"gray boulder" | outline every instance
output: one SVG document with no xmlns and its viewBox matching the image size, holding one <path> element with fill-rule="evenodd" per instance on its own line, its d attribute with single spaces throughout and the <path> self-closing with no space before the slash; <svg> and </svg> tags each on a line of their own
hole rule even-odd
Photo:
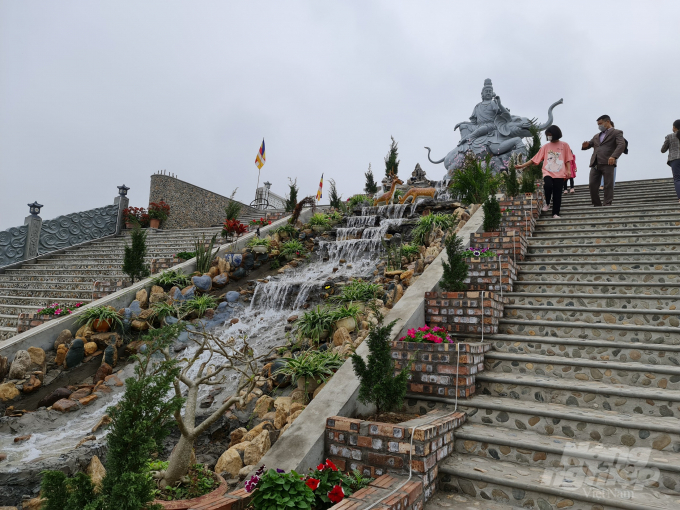
<svg viewBox="0 0 680 510">
<path fill-rule="evenodd" d="M 9 374 L 8 373 L 9 379 L 23 379 L 26 375 L 26 373 L 30 367 L 32 362 L 29 353 L 25 350 L 17 351 L 10 367 Z"/>
<path fill-rule="evenodd" d="M 212 278 L 208 275 L 201 276 L 196 276 L 192 277 L 192 282 L 195 287 L 201 292 L 209 292 L 212 288 Z"/>
</svg>

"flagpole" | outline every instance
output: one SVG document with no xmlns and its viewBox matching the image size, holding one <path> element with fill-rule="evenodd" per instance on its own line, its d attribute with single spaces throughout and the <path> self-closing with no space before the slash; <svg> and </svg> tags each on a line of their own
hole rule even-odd
<svg viewBox="0 0 680 510">
<path fill-rule="evenodd" d="M 259 188 L 259 184 L 261 169 L 261 167 L 259 167 L 258 170 L 258 177 L 256 189 L 256 199 L 255 197 L 256 204 L 258 199 L 257 191 Z"/>
</svg>

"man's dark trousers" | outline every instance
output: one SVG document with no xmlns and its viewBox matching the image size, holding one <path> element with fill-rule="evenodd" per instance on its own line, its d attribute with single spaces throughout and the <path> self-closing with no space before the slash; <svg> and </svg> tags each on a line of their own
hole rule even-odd
<svg viewBox="0 0 680 510">
<path fill-rule="evenodd" d="M 608 206 L 612 205 L 614 190 L 614 178 L 615 166 L 611 165 L 601 165 L 599 164 L 592 167 L 591 168 L 589 179 L 589 187 L 592 204 L 596 207 L 602 206 L 599 194 L 599 187 L 603 176 L 604 178 L 604 205 Z"/>
</svg>

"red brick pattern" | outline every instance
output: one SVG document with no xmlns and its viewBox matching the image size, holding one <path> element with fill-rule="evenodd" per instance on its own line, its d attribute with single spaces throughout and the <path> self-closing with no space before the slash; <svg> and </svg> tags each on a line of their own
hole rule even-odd
<svg viewBox="0 0 680 510">
<path fill-rule="evenodd" d="M 507 231 L 518 230 L 528 237 L 531 237 L 534 229 L 535 228 L 536 218 L 528 212 L 524 215 L 524 211 L 518 211 L 511 209 L 507 209 L 500 214 L 502 214 L 501 225 L 501 231 Z"/>
<path fill-rule="evenodd" d="M 494 232 L 474 233 L 470 234 L 470 246 L 477 248 L 486 248 L 495 252 L 496 254 L 505 255 L 517 261 L 522 261 L 526 255 L 527 249 L 527 242 L 523 230 L 511 230 L 499 232 Z"/>
<path fill-rule="evenodd" d="M 465 280 L 468 290 L 477 291 L 489 291 L 500 292 L 502 284 L 503 288 L 503 292 L 511 292 L 513 283 L 517 278 L 516 271 L 516 267 L 511 257 L 505 255 L 495 256 L 497 257 L 479 258 L 472 258 L 468 260 L 468 278 Z"/>
<path fill-rule="evenodd" d="M 150 265 L 150 273 L 155 274 L 163 270 L 171 268 L 180 263 L 179 259 L 175 257 L 163 257 L 159 258 L 152 258 Z"/>
<path fill-rule="evenodd" d="M 517 198 L 510 200 L 499 201 L 501 209 L 510 209 L 514 211 L 527 211 L 527 213 L 532 214 L 535 218 L 539 218 L 542 205 L 542 198 L 541 201 L 536 199 L 536 195 L 534 195 L 533 200 L 529 198 Z M 523 216 L 523 212 L 518 214 Z"/>
<path fill-rule="evenodd" d="M 366 508 L 372 504 L 381 502 L 373 508 L 384 510 L 422 510 L 424 501 L 423 484 L 422 477 L 415 476 L 408 482 L 407 476 L 387 475 L 382 475 L 365 488 L 346 498 L 341 502 L 333 506 L 329 510 L 358 510 Z M 399 488 L 394 494 L 389 494 Z"/>
<path fill-rule="evenodd" d="M 122 279 L 114 281 L 113 280 L 101 281 L 96 281 L 94 282 L 92 299 L 95 300 L 100 299 L 125 288 L 131 285 L 130 279 Z"/>
<path fill-rule="evenodd" d="M 53 315 L 39 315 L 33 311 L 28 313 L 20 313 L 18 317 L 18 322 L 17 329 L 18 333 L 22 333 L 32 328 L 39 326 L 52 319 L 57 318 Z"/>
<path fill-rule="evenodd" d="M 326 426 L 325 447 L 326 455 L 343 471 L 358 469 L 364 474 L 373 477 L 385 475 L 408 475 L 410 458 L 412 472 L 422 477 L 422 489 L 426 500 L 433 494 L 438 462 L 453 452 L 453 430 L 465 422 L 465 413 L 436 409 L 414 420 L 396 425 L 391 424 L 358 420 L 336 416 L 327 418 Z M 365 497 L 370 499 L 371 495 L 379 491 L 368 492 Z M 379 487 L 377 479 L 370 487 Z M 413 439 L 411 444 L 411 431 L 414 426 Z M 359 506 L 349 506 L 346 508 L 364 508 Z M 390 506 L 385 502 L 387 508 L 400 508 Z M 379 483 L 387 483 L 385 478 Z M 361 496 L 361 490 L 356 494 Z M 392 504 L 399 504 L 396 500 Z"/>
<path fill-rule="evenodd" d="M 503 315 L 504 302 L 506 298 L 501 299 L 499 294 L 492 292 L 485 292 L 483 301 L 481 291 L 468 291 L 466 292 L 431 292 L 425 293 L 425 321 L 428 325 L 442 327 L 452 334 L 464 334 L 481 335 L 482 331 L 486 334 L 498 334 L 498 319 Z"/>
</svg>

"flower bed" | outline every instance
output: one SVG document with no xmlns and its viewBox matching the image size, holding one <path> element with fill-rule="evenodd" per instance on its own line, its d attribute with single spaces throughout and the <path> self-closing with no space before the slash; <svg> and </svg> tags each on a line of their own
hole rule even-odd
<svg viewBox="0 0 680 510">
<path fill-rule="evenodd" d="M 500 292 L 502 287 L 502 292 L 512 292 L 513 282 L 517 279 L 516 268 L 511 256 L 502 255 L 491 258 L 473 258 L 468 260 L 468 276 L 464 281 L 468 290 L 475 291 L 489 291 Z"/>
<path fill-rule="evenodd" d="M 335 416 L 326 419 L 325 449 L 327 456 L 342 470 L 352 470 L 357 469 L 367 476 L 380 476 L 386 474 L 409 475 L 409 462 L 416 480 L 420 479 L 422 484 L 424 500 L 428 499 L 434 494 L 438 463 L 454 451 L 453 430 L 465 423 L 466 415 L 460 412 L 436 409 L 418 418 L 397 425 Z M 411 444 L 411 434 L 413 430 L 413 440 Z"/>
<path fill-rule="evenodd" d="M 498 294 L 491 292 L 486 292 L 482 300 L 482 292 L 476 291 L 468 291 L 464 292 L 425 292 L 425 322 L 432 325 L 436 325 L 446 329 L 450 335 L 457 334 L 470 335 L 492 334 L 498 334 L 498 321 L 502 317 L 505 298 L 501 299 Z"/>
</svg>

